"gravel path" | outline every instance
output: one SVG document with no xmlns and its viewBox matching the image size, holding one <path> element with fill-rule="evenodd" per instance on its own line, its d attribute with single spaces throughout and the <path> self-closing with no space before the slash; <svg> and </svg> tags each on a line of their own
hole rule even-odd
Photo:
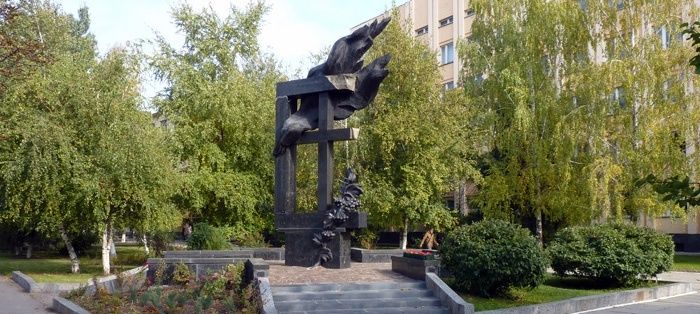
<svg viewBox="0 0 700 314">
<path fill-rule="evenodd" d="M 414 280 L 391 271 L 391 263 L 352 263 L 351 268 L 343 269 L 327 269 L 323 267 L 312 268 L 278 265 L 270 265 L 269 278 L 271 285 L 288 285 L 299 284 L 322 283 L 342 283 L 365 282 L 414 282 Z"/>
<path fill-rule="evenodd" d="M 8 277 L 0 276 L 0 314 L 22 314 L 45 313 L 50 313 L 48 309 L 50 307 L 52 300 L 52 296 L 44 294 L 30 294 L 23 291 L 22 288 L 9 278 Z"/>
</svg>

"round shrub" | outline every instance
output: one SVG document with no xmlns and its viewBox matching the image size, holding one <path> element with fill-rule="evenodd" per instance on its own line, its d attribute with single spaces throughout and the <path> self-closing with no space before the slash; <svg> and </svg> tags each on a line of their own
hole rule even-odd
<svg viewBox="0 0 700 314">
<path fill-rule="evenodd" d="M 231 247 L 226 230 L 222 228 L 217 228 L 205 223 L 197 223 L 194 227 L 193 232 L 187 240 L 188 249 L 193 250 L 223 250 L 230 249 Z"/>
<path fill-rule="evenodd" d="M 506 293 L 510 287 L 535 287 L 543 281 L 547 264 L 547 258 L 535 239 L 528 230 L 514 224 L 499 220 L 485 220 L 474 224 L 459 227 L 448 234 L 440 248 L 443 266 L 454 275 L 454 284 L 457 289 L 484 296 Z"/>
<path fill-rule="evenodd" d="M 597 280 L 604 284 L 622 286 L 632 286 L 643 280 L 670 269 L 673 263 L 674 247 L 671 237 L 648 228 L 639 227 L 628 224 L 607 224 L 591 226 L 566 228 L 558 232 L 548 248 L 548 252 L 552 260 L 552 269 L 561 276 L 569 275 Z"/>
</svg>

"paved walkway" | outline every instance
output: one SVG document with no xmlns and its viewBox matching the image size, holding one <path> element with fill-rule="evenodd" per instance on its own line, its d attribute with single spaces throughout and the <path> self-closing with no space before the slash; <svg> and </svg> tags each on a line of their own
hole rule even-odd
<svg viewBox="0 0 700 314">
<path fill-rule="evenodd" d="M 664 299 L 651 302 L 641 303 L 617 307 L 590 312 L 598 314 L 657 314 L 665 313 L 682 314 L 696 314 L 700 313 L 700 292 L 692 294 Z M 661 274 L 657 277 L 660 281 L 681 282 L 686 282 L 693 283 L 696 290 L 700 289 L 700 273 L 690 272 L 672 272 L 674 271 Z"/>
<path fill-rule="evenodd" d="M 25 293 L 22 288 L 9 278 L 8 277 L 0 276 L 0 314 L 22 314 L 45 313 L 50 313 L 48 310 L 52 301 L 52 296 L 44 294 L 33 294 Z"/>
<path fill-rule="evenodd" d="M 364 282 L 413 282 L 414 280 L 391 271 L 391 263 L 352 263 L 350 268 L 344 269 L 327 269 L 323 267 L 312 268 L 278 265 L 270 265 L 269 276 L 270 285 L 283 285 L 321 283 L 341 283 Z"/>
<path fill-rule="evenodd" d="M 700 272 L 680 272 L 673 271 L 664 273 L 658 275 L 658 280 L 662 281 L 677 282 L 686 282 L 693 283 L 696 290 L 700 290 Z"/>
<path fill-rule="evenodd" d="M 591 312 L 588 313 L 604 314 L 654 314 L 696 314 L 700 313 L 700 293 L 693 294 L 669 298 L 652 302 L 635 304 Z"/>
</svg>

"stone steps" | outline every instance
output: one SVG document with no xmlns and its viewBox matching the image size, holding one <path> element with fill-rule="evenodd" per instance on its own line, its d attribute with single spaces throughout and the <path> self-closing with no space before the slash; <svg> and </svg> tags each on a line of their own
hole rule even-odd
<svg viewBox="0 0 700 314">
<path fill-rule="evenodd" d="M 272 286 L 272 295 L 275 307 L 279 313 L 413 313 L 448 313 L 448 311 L 426 286 L 424 282 L 412 282 L 402 283 L 386 282 L 388 283 L 354 284 L 328 284 L 308 285 Z"/>
<path fill-rule="evenodd" d="M 293 311 L 289 312 L 282 311 L 279 313 L 294 314 L 342 314 L 365 313 L 370 313 L 375 314 L 379 313 L 394 314 L 402 313 L 411 314 L 415 313 L 416 314 L 446 314 L 450 312 L 444 307 L 430 306 L 421 306 L 419 307 L 401 307 L 397 308 L 393 307 L 388 307 L 364 309 L 350 309 L 328 310 Z"/>
</svg>

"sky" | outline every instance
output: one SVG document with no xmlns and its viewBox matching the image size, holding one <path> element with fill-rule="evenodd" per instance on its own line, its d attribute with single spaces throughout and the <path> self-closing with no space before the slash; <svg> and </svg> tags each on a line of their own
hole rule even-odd
<svg viewBox="0 0 700 314">
<path fill-rule="evenodd" d="M 337 39 L 348 34 L 352 27 L 380 14 L 391 7 L 394 0 L 266 0 L 266 4 L 271 8 L 265 17 L 261 28 L 260 43 L 264 51 L 273 53 L 285 68 L 285 72 L 291 74 L 300 69 L 304 74 L 309 66 L 313 66 L 309 62 L 310 55 L 330 46 Z M 170 16 L 172 7 L 182 2 L 175 0 L 57 0 L 65 12 L 76 15 L 79 8 L 86 5 L 89 9 L 91 23 L 90 30 L 96 37 L 101 55 L 114 47 L 123 46 L 129 41 L 154 38 L 156 32 L 162 35 L 175 46 L 182 43 Z M 186 0 L 194 8 L 199 9 L 209 6 L 215 10 L 220 17 L 226 17 L 232 5 L 244 9 L 250 0 Z"/>
</svg>

